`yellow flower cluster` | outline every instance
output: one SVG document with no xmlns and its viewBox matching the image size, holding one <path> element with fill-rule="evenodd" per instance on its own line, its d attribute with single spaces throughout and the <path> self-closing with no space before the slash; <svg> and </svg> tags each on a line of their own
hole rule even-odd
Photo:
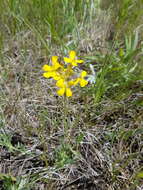
<svg viewBox="0 0 143 190">
<path fill-rule="evenodd" d="M 68 97 L 72 96 L 72 92 L 71 88 L 79 83 L 81 87 L 87 86 L 88 82 L 85 78 L 87 74 L 87 72 L 82 70 L 80 74 L 75 71 L 74 68 L 79 65 L 77 64 L 83 63 L 83 60 L 76 59 L 76 52 L 74 51 L 70 51 L 69 53 L 69 57 L 64 57 L 64 62 L 67 64 L 59 63 L 58 58 L 58 56 L 52 56 L 52 64 L 51 66 L 47 65 L 47 64 L 42 67 L 44 68 L 42 68 L 44 72 L 43 75 L 45 78 L 53 78 L 56 82 L 56 86 L 58 87 L 57 94 L 61 96 L 65 95 Z"/>
</svg>

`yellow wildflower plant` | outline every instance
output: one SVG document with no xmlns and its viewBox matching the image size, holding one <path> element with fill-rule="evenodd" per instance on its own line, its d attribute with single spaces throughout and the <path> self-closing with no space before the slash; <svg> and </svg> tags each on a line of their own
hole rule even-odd
<svg viewBox="0 0 143 190">
<path fill-rule="evenodd" d="M 80 63 L 84 62 L 82 61 L 84 60 L 77 60 L 75 59 L 76 55 L 75 51 L 70 51 L 70 55 L 68 56 L 71 58 L 65 58 L 64 56 L 64 61 L 70 63 L 67 65 L 62 63 L 62 64 L 58 62 L 58 57 L 56 56 L 52 56 L 52 64 L 51 66 L 47 65 L 44 65 L 42 69 L 43 69 L 44 72 L 43 75 L 45 78 L 52 78 L 57 81 L 56 84 L 57 88 L 58 86 L 57 94 L 60 96 L 64 96 L 64 95 L 68 97 L 72 96 L 72 92 L 71 88 L 79 83 L 81 87 L 87 86 L 88 82 L 85 78 L 87 74 L 86 71 L 82 71 L 80 75 L 81 76 L 77 77 L 79 75 L 76 70 L 75 72 L 74 70 L 74 66 L 78 66 L 75 64 Z"/>
<path fill-rule="evenodd" d="M 69 58 L 65 57 L 64 56 L 64 61 L 67 63 L 71 63 L 73 67 L 74 66 L 78 66 L 77 63 L 83 63 L 83 60 L 77 60 L 76 57 L 76 52 L 74 51 L 70 51 L 69 54 Z"/>
</svg>

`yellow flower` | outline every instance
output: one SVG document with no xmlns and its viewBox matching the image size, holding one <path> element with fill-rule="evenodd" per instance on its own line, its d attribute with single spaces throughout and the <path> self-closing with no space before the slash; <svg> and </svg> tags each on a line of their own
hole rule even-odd
<svg viewBox="0 0 143 190">
<path fill-rule="evenodd" d="M 74 66 L 77 66 L 77 63 L 83 63 L 83 60 L 78 60 L 74 59 L 76 58 L 76 52 L 74 51 L 70 51 L 69 54 L 69 58 L 65 57 L 64 56 L 64 61 L 68 63 L 71 63 L 73 67 Z"/>
<path fill-rule="evenodd" d="M 82 71 L 82 72 L 79 78 L 77 78 L 77 84 L 79 82 L 81 87 L 83 87 L 87 85 L 88 83 L 88 81 L 87 81 L 83 78 L 87 76 L 87 72 L 86 71 Z"/>
<path fill-rule="evenodd" d="M 60 88 L 59 89 L 57 92 L 58 95 L 63 96 L 64 94 L 68 97 L 72 96 L 72 92 L 70 88 L 70 86 L 67 81 L 63 80 L 65 79 L 61 79 L 57 81 L 56 86 Z"/>
<path fill-rule="evenodd" d="M 67 81 L 62 78 L 61 79 L 57 81 L 56 86 L 60 88 L 59 89 L 57 92 L 58 95 L 63 96 L 64 94 L 68 97 L 72 96 L 71 86 L 73 86 L 77 84 L 77 80 L 75 79 L 76 80 Z"/>
<path fill-rule="evenodd" d="M 61 96 L 66 95 L 68 97 L 72 96 L 71 86 L 74 86 L 78 84 L 79 82 L 80 84 L 80 86 L 83 87 L 87 85 L 88 83 L 89 82 L 85 80 L 84 77 L 86 77 L 87 73 L 86 71 L 82 71 L 82 72 L 79 78 L 70 80 L 69 82 L 65 76 L 65 79 L 62 75 L 61 78 L 57 81 L 56 85 L 59 89 L 57 92 L 57 94 Z"/>
<path fill-rule="evenodd" d="M 67 88 L 63 87 L 65 88 L 60 88 L 57 92 L 57 93 L 59 96 L 63 96 L 65 93 L 67 97 L 68 97 L 72 96 L 72 92 L 70 88 Z"/>
<path fill-rule="evenodd" d="M 52 65 L 44 65 L 42 69 L 43 69 L 44 72 L 43 75 L 45 78 L 50 78 L 52 77 L 55 81 L 56 79 L 56 85 L 59 89 L 57 90 L 57 94 L 61 96 L 65 95 L 65 96 L 69 97 L 72 96 L 72 92 L 71 88 L 79 83 L 81 87 L 83 87 L 87 85 L 88 83 L 85 79 L 86 75 L 87 75 L 86 71 L 82 71 L 79 77 L 78 78 L 74 78 L 77 76 L 75 76 L 76 72 L 73 68 L 75 65 L 76 67 L 78 63 L 83 63 L 83 60 L 77 60 L 76 57 L 76 52 L 74 51 L 70 51 L 69 54 L 69 58 L 65 57 L 64 56 L 64 61 L 71 64 L 65 65 L 59 63 L 58 61 L 58 57 L 56 56 L 52 56 Z"/>
<path fill-rule="evenodd" d="M 56 70 L 62 67 L 62 66 L 58 61 L 58 56 L 52 56 L 52 65 L 54 70 Z"/>
<path fill-rule="evenodd" d="M 60 68 L 61 67 L 62 67 L 58 61 L 58 56 L 52 56 L 52 66 L 50 66 L 46 64 L 44 65 L 42 69 L 43 69 L 43 71 L 47 72 L 51 72 L 56 70 Z"/>
<path fill-rule="evenodd" d="M 59 76 L 60 77 L 57 71 L 59 68 L 62 68 L 62 64 L 61 66 L 60 63 L 58 61 L 58 56 L 52 56 L 52 66 L 50 66 L 46 64 L 44 65 L 42 69 L 44 69 L 42 70 L 46 72 L 42 74 L 44 75 L 43 76 L 46 78 L 50 78 L 51 77 L 55 79 L 55 80 L 59 80 Z"/>
<path fill-rule="evenodd" d="M 79 82 L 79 78 L 75 79 L 74 79 L 68 82 L 68 85 L 71 86 L 76 86 Z"/>
<path fill-rule="evenodd" d="M 61 79 L 57 81 L 56 86 L 60 88 L 61 88 L 65 87 L 65 83 L 64 79 Z"/>
<path fill-rule="evenodd" d="M 46 78 L 51 78 L 51 77 L 55 80 L 59 80 L 61 77 L 58 72 L 54 71 L 52 72 L 47 72 L 43 73 L 43 76 Z"/>
</svg>

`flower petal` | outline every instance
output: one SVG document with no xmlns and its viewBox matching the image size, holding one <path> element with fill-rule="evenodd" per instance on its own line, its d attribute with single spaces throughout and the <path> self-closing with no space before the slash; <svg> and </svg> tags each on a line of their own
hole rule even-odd
<svg viewBox="0 0 143 190">
<path fill-rule="evenodd" d="M 53 72 L 53 76 L 52 76 L 54 80 L 58 80 L 57 81 L 61 79 L 61 77 L 57 72 Z"/>
<path fill-rule="evenodd" d="M 45 78 L 49 78 L 52 77 L 52 73 L 54 72 L 47 72 L 43 73 L 43 75 Z"/>
<path fill-rule="evenodd" d="M 52 56 L 52 64 L 53 70 L 57 70 L 58 68 L 62 67 L 58 61 L 58 56 Z"/>
<path fill-rule="evenodd" d="M 69 57 L 73 60 L 74 60 L 76 56 L 76 52 L 74 51 L 70 51 L 69 53 Z"/>
<path fill-rule="evenodd" d="M 64 88 L 60 88 L 57 92 L 57 93 L 59 96 L 63 96 L 65 92 L 66 89 Z"/>
<path fill-rule="evenodd" d="M 65 80 L 61 79 L 57 81 L 56 86 L 60 88 L 64 88 L 65 86 L 64 81 Z"/>
<path fill-rule="evenodd" d="M 69 87 L 70 86 L 74 86 L 78 84 L 80 80 L 80 78 L 78 78 L 73 80 L 72 80 L 68 82 Z"/>
<path fill-rule="evenodd" d="M 52 66 L 46 65 L 45 64 L 42 68 L 43 71 L 52 71 Z"/>
<path fill-rule="evenodd" d="M 89 82 L 83 79 L 81 79 L 80 82 L 80 86 L 83 87 L 87 85 L 88 83 Z"/>
<path fill-rule="evenodd" d="M 81 78 L 84 78 L 87 74 L 87 72 L 86 71 L 82 71 L 81 74 Z"/>
<path fill-rule="evenodd" d="M 68 97 L 72 96 L 72 92 L 70 88 L 66 88 L 66 96 Z"/>
<path fill-rule="evenodd" d="M 57 61 L 58 63 L 58 56 L 52 56 L 52 62 L 53 66 Z"/>
<path fill-rule="evenodd" d="M 53 69 L 56 70 L 62 66 L 57 62 L 55 64 L 54 62 Z"/>
<path fill-rule="evenodd" d="M 81 60 L 76 60 L 77 63 L 83 63 L 85 61 Z"/>
<path fill-rule="evenodd" d="M 67 63 L 71 63 L 72 61 L 70 58 L 64 57 L 64 61 Z"/>
<path fill-rule="evenodd" d="M 74 66 L 77 66 L 77 64 L 76 60 L 74 60 L 70 63 Z"/>
</svg>

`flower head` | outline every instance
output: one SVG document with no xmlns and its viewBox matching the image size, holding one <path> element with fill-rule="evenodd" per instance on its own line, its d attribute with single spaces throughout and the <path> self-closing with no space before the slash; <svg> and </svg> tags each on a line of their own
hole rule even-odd
<svg viewBox="0 0 143 190">
<path fill-rule="evenodd" d="M 82 71 L 79 77 L 77 79 L 77 71 L 74 71 L 74 66 L 77 66 L 77 63 L 83 63 L 83 60 L 76 60 L 76 52 L 74 51 L 70 51 L 69 56 L 69 58 L 64 57 L 64 61 L 70 64 L 66 65 L 65 65 L 58 62 L 58 57 L 56 56 L 52 56 L 52 65 L 44 65 L 43 68 L 42 68 L 44 72 L 43 75 L 45 78 L 54 78 L 52 79 L 56 80 L 56 85 L 58 88 L 57 93 L 59 96 L 63 96 L 64 95 L 68 97 L 72 96 L 72 87 L 77 85 L 79 83 L 81 87 L 83 87 L 87 85 L 88 83 L 85 79 L 86 75 L 87 75 L 86 71 Z"/>
<path fill-rule="evenodd" d="M 77 60 L 76 57 L 76 52 L 74 51 L 70 51 L 69 54 L 69 58 L 65 57 L 64 56 L 64 61 L 67 63 L 71 63 L 73 67 L 74 66 L 77 66 L 77 63 L 83 63 L 83 60 Z"/>
<path fill-rule="evenodd" d="M 43 73 L 43 76 L 46 78 L 50 78 L 51 77 L 55 79 L 56 80 L 57 80 L 59 79 L 59 75 L 57 71 L 59 68 L 62 68 L 62 66 L 58 61 L 58 57 L 56 56 L 52 56 L 52 65 L 50 66 L 46 64 L 44 65 L 42 69 L 44 69 L 42 70 L 46 72 Z"/>
<path fill-rule="evenodd" d="M 72 92 L 70 86 L 72 85 L 68 84 L 70 83 L 64 80 L 65 79 L 61 79 L 57 81 L 56 86 L 60 88 L 59 89 L 57 92 L 58 95 L 63 96 L 64 94 L 68 97 L 72 96 Z"/>
<path fill-rule="evenodd" d="M 81 76 L 77 78 L 75 82 L 76 84 L 79 83 L 81 87 L 85 87 L 88 83 L 88 81 L 84 79 L 87 75 L 87 72 L 86 71 L 82 71 L 80 75 Z"/>
<path fill-rule="evenodd" d="M 88 83 L 88 81 L 84 79 L 87 75 L 87 72 L 86 71 L 82 71 L 81 76 L 80 74 L 79 82 L 81 87 L 85 87 Z"/>
<path fill-rule="evenodd" d="M 44 65 L 42 69 L 47 72 L 50 72 L 55 71 L 59 68 L 62 67 L 58 61 L 58 56 L 52 56 L 52 66 L 46 65 Z"/>
</svg>

